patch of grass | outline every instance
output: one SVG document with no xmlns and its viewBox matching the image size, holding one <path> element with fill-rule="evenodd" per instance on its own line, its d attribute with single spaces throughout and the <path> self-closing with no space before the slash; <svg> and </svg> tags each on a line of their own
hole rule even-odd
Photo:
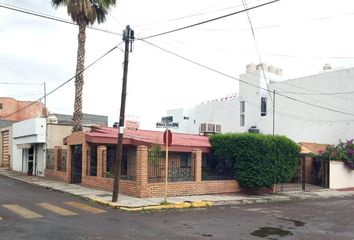
<svg viewBox="0 0 354 240">
<path fill-rule="evenodd" d="M 173 204 L 169 202 L 165 200 L 164 199 L 161 203 L 160 201 L 160 205 L 170 205 Z"/>
</svg>

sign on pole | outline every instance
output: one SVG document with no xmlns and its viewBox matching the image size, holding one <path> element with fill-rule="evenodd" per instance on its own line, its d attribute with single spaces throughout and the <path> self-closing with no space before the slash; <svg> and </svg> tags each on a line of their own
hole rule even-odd
<svg viewBox="0 0 354 240">
<path fill-rule="evenodd" d="M 165 131 L 163 137 L 163 141 L 164 145 L 170 147 L 172 143 L 172 133 L 169 129 L 165 129 L 167 130 Z M 167 141 L 168 139 L 168 143 Z"/>
</svg>

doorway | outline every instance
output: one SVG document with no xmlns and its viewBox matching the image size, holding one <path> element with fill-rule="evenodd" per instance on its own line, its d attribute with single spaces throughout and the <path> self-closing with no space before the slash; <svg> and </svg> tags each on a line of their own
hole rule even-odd
<svg viewBox="0 0 354 240">
<path fill-rule="evenodd" d="M 82 145 L 71 145 L 71 164 L 72 170 L 71 179 L 71 183 L 81 183 L 82 173 Z"/>
<path fill-rule="evenodd" d="M 32 176 L 34 172 L 34 168 L 33 170 L 34 164 L 34 147 L 32 146 L 28 149 L 28 153 L 27 170 L 27 175 Z"/>
</svg>

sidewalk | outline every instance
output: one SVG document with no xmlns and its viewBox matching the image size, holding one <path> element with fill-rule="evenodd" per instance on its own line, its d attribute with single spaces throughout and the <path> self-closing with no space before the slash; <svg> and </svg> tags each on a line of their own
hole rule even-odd
<svg viewBox="0 0 354 240">
<path fill-rule="evenodd" d="M 162 198 L 138 198 L 119 194 L 118 203 L 111 203 L 112 196 L 111 192 L 92 189 L 75 184 L 71 184 L 47 179 L 42 177 L 28 176 L 22 173 L 12 171 L 4 168 L 0 168 L 0 174 L 7 177 L 31 184 L 40 186 L 74 195 L 81 198 L 124 210 L 136 211 L 137 210 L 170 209 L 197 207 L 204 207 L 214 205 L 234 205 L 285 201 L 296 200 L 337 197 L 354 196 L 354 191 L 347 191 L 347 192 L 325 189 L 317 190 L 309 192 L 288 192 L 280 194 L 265 194 L 256 196 L 239 194 L 228 194 L 198 195 L 190 196 L 168 197 L 167 201 L 172 204 L 165 205 L 161 205 L 164 199 Z"/>
</svg>

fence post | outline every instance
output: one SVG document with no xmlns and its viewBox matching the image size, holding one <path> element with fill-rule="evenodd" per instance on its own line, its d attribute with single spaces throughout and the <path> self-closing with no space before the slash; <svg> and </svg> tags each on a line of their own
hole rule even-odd
<svg viewBox="0 0 354 240">
<path fill-rule="evenodd" d="M 60 150 L 63 148 L 60 146 L 55 146 L 54 157 L 54 169 L 52 170 L 57 171 L 60 169 L 58 167 L 60 159 Z"/>
<path fill-rule="evenodd" d="M 193 149 L 193 154 L 195 157 L 194 162 L 195 160 L 195 181 L 197 182 L 201 182 L 202 178 L 202 151 L 199 149 L 195 149 L 194 151 Z"/>
<path fill-rule="evenodd" d="M 136 168 L 135 173 L 136 177 L 137 191 L 138 196 L 141 197 L 145 196 L 146 194 L 145 192 L 147 188 L 148 178 L 148 147 L 142 145 L 137 147 L 136 160 Z"/>
<path fill-rule="evenodd" d="M 103 163 L 103 153 L 106 149 L 106 146 L 98 146 L 97 149 L 97 177 L 103 177 L 105 173 L 105 169 L 106 170 L 104 166 L 106 166 Z"/>
<path fill-rule="evenodd" d="M 302 190 L 305 191 L 306 189 L 306 158 L 303 154 L 301 157 L 302 167 Z"/>
</svg>

